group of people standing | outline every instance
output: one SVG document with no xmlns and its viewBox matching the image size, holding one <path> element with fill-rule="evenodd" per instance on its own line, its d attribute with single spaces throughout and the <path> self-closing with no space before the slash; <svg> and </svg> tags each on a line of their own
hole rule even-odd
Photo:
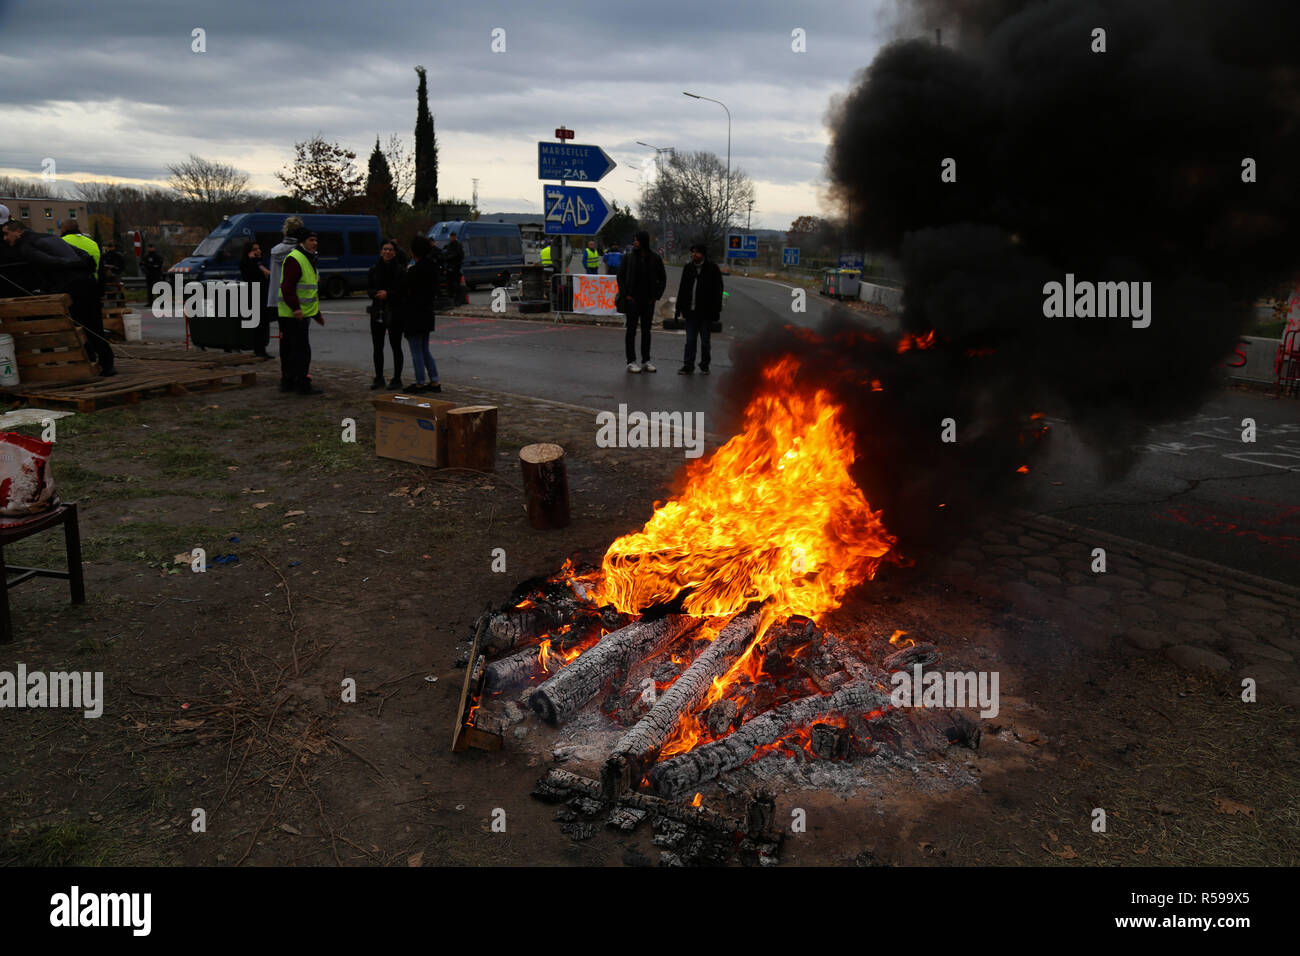
<svg viewBox="0 0 1300 956">
<path fill-rule="evenodd" d="M 668 283 L 662 258 L 651 248 L 649 233 L 643 231 L 636 234 L 631 251 L 622 256 L 617 273 L 618 294 L 614 305 L 626 318 L 625 349 L 628 373 L 656 372 L 657 368 L 650 362 L 651 330 L 656 303 L 662 296 Z M 711 359 L 711 328 L 720 316 L 724 292 L 721 271 L 708 257 L 707 244 L 695 243 L 691 248 L 691 259 L 683 268 L 675 306 L 675 316 L 684 319 L 686 335 L 683 363 L 677 374 L 690 376 L 695 371 L 697 344 L 700 351 L 699 371 L 709 375 Z M 638 330 L 640 334 L 640 362 L 636 361 Z"/>
<path fill-rule="evenodd" d="M 460 247 L 453 237 L 446 260 L 428 237 L 418 234 L 411 239 L 409 258 L 391 238 L 385 241 L 368 276 L 369 311 L 375 375 L 371 389 L 387 388 L 412 392 L 441 392 L 439 374 L 428 340 L 435 326 L 435 306 L 444 271 Z M 284 239 L 271 250 L 269 266 L 263 264 L 261 248 L 255 241 L 244 246 L 240 267 L 242 280 L 268 289 L 264 300 L 257 292 L 252 297 L 259 310 L 254 338 L 254 353 L 266 358 L 270 332 L 267 317 L 274 308 L 280 329 L 281 391 L 310 395 L 322 393 L 311 383 L 310 323 L 325 324 L 319 308 L 319 279 L 316 269 L 318 236 L 296 216 L 289 216 L 283 226 Z M 402 382 L 404 338 L 409 349 L 416 382 L 406 387 Z M 385 341 L 393 355 L 393 378 L 384 381 Z"/>
<path fill-rule="evenodd" d="M 393 355 L 393 376 L 386 387 L 411 392 L 441 392 L 438 370 L 429 346 L 429 337 L 435 326 L 435 305 L 444 264 L 438 251 L 427 237 L 418 234 L 411 239 L 411 261 L 405 265 L 399 259 L 399 249 L 393 240 L 386 240 L 382 246 L 379 260 L 371 267 L 368 278 L 368 294 L 372 300 L 369 309 L 375 374 L 371 390 L 384 389 L 384 347 L 386 339 Z M 403 356 L 400 342 L 406 339 L 416 383 L 408 387 L 402 385 Z"/>
</svg>

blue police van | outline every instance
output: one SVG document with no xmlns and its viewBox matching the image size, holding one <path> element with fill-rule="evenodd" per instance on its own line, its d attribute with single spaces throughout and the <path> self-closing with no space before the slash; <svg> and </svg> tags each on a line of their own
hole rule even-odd
<svg viewBox="0 0 1300 956">
<path fill-rule="evenodd" d="M 524 264 L 523 245 L 519 227 L 512 223 L 473 221 L 447 221 L 434 224 L 427 235 L 440 250 L 445 247 L 452 233 L 456 234 L 464 254 L 462 273 L 466 287 L 471 290 L 483 282 L 502 286 L 521 274 Z"/>
<path fill-rule="evenodd" d="M 318 233 L 317 267 L 320 293 L 323 298 L 338 298 L 352 291 L 365 289 L 369 270 L 378 257 L 382 239 L 379 221 L 376 216 L 315 214 L 298 214 L 305 226 Z M 249 213 L 226 217 L 195 249 L 191 255 L 177 262 L 169 272 L 184 273 L 187 279 L 208 280 L 240 279 L 239 258 L 246 242 L 254 240 L 260 244 L 264 264 L 269 266 L 271 249 L 283 239 L 282 228 L 288 213 Z"/>
</svg>

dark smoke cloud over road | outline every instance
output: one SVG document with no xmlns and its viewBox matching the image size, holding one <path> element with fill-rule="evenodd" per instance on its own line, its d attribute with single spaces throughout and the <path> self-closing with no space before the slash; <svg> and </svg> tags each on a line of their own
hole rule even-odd
<svg viewBox="0 0 1300 956">
<path fill-rule="evenodd" d="M 886 46 L 830 113 L 833 138 L 827 160 L 833 191 L 865 246 L 901 258 L 905 279 L 904 329 L 917 336 L 935 331 L 934 348 L 899 351 L 840 317 L 815 340 L 781 328 L 740 350 L 735 402 L 741 403 L 760 367 L 783 351 L 801 354 L 806 384 L 833 388 L 852 412 L 863 488 L 906 546 L 1017 489 L 1016 467 L 1032 463 L 1031 412 L 1064 417 L 1090 442 L 1111 477 L 1121 475 L 1148 424 L 1194 411 L 1215 381 L 1215 370 L 1251 317 L 1253 300 L 1290 283 L 1300 259 L 1300 196 L 1295 161 L 1300 152 L 1300 5 L 1287 0 L 1111 2 L 924 2 L 908 8 L 909 39 Z M 1147 317 L 1045 317 L 1045 283 L 1068 281 L 1122 283 L 1136 295 L 1148 290 Z M 943 418 L 956 420 L 958 442 L 939 441 Z M 956 181 L 942 181 L 943 163 L 951 158 Z M 1253 160 L 1255 182 L 1242 181 L 1246 159 Z M 1095 52 L 1097 28 L 1104 30 L 1105 52 Z M 944 46 L 934 44 L 935 27 L 943 27 Z"/>
</svg>

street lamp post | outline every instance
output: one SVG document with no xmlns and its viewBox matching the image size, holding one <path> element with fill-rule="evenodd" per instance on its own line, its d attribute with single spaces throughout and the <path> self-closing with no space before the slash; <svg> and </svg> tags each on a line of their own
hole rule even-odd
<svg viewBox="0 0 1300 956">
<path fill-rule="evenodd" d="M 657 185 L 662 186 L 660 181 L 662 176 L 662 153 L 673 153 L 676 147 L 656 147 L 642 141 L 636 141 L 637 144 L 656 151 L 657 180 Z M 660 195 L 661 217 L 661 240 L 666 255 L 668 250 L 667 246 L 666 209 L 661 191 Z"/>
<path fill-rule="evenodd" d="M 727 150 L 726 193 L 725 205 L 726 213 L 726 227 L 729 227 L 731 213 L 730 200 L 730 163 L 731 141 L 731 115 L 728 107 L 721 101 L 689 92 L 683 90 L 683 95 L 697 99 L 706 100 L 722 106 L 727 115 L 728 125 Z"/>
</svg>

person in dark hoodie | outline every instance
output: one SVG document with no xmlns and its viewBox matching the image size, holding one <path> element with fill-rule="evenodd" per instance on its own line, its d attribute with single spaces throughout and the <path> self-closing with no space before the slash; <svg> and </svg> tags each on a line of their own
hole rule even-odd
<svg viewBox="0 0 1300 956">
<path fill-rule="evenodd" d="M 268 310 L 264 308 L 262 290 L 270 275 L 270 270 L 262 263 L 260 243 L 254 240 L 245 243 L 241 251 L 240 264 L 241 280 L 248 285 L 251 291 L 252 314 L 245 321 L 252 321 L 250 336 L 253 342 L 253 355 L 263 358 L 271 358 L 267 350 L 270 334 Z"/>
<path fill-rule="evenodd" d="M 88 252 L 57 237 L 35 233 L 20 223 L 11 219 L 2 226 L 4 240 L 32 270 L 37 286 L 29 291 L 36 293 L 67 293 L 73 300 L 68 312 L 74 320 L 86 333 L 86 349 L 92 361 L 98 361 L 101 376 L 115 376 L 113 352 L 104 332 L 96 263 Z"/>
<path fill-rule="evenodd" d="M 651 249 L 649 233 L 642 231 L 635 234 L 632 252 L 623 258 L 617 277 L 618 294 L 615 307 L 626 316 L 625 348 L 628 373 L 657 372 L 656 367 L 650 361 L 651 329 L 656 301 L 663 295 L 667 280 L 663 260 Z M 641 363 L 637 364 L 635 347 L 638 322 L 641 328 L 640 342 Z"/>
<path fill-rule="evenodd" d="M 405 267 L 398 261 L 396 243 L 390 239 L 383 243 L 379 258 L 369 271 L 368 282 L 368 293 L 372 301 L 369 308 L 375 376 L 371 388 L 376 390 L 384 387 L 384 339 L 388 340 L 393 356 L 393 377 L 388 383 L 389 389 L 402 390 L 401 378 L 403 366 L 402 335 L 402 315 L 406 286 Z"/>
<path fill-rule="evenodd" d="M 281 333 L 282 391 L 293 391 L 306 395 L 322 394 L 321 390 L 313 387 L 309 371 L 311 352 L 309 337 L 310 321 L 324 324 L 319 307 L 318 275 L 316 270 L 317 234 L 308 228 L 300 226 L 292 235 L 298 245 L 284 259 L 277 308 Z"/>
<path fill-rule="evenodd" d="M 710 337 L 712 323 L 718 319 L 722 307 L 723 293 L 723 281 L 719 267 L 708 259 L 706 243 L 696 243 L 691 246 L 691 260 L 684 266 L 676 301 L 675 316 L 685 318 L 686 338 L 683 364 L 678 373 L 684 375 L 694 374 L 697 336 L 700 344 L 700 370 L 702 374 L 709 374 L 711 354 Z"/>
<path fill-rule="evenodd" d="M 416 382 L 407 392 L 441 392 L 437 367 L 429 347 L 429 336 L 435 325 L 435 309 L 442 264 L 433 244 L 426 236 L 417 234 L 412 238 L 410 248 L 412 260 L 406 274 L 406 291 L 403 321 L 403 334 L 409 345 Z M 429 382 L 425 383 L 426 371 Z"/>
</svg>

